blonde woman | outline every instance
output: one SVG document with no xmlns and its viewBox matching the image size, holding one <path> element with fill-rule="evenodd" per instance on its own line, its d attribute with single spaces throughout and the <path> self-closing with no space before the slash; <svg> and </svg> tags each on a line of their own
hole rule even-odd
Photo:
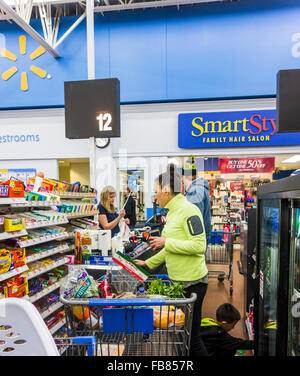
<svg viewBox="0 0 300 376">
<path fill-rule="evenodd" d="M 100 202 L 98 206 L 99 213 L 98 217 L 99 223 L 101 228 L 105 230 L 111 230 L 111 235 L 112 237 L 120 231 L 119 227 L 119 223 L 121 219 L 125 216 L 125 211 L 123 208 L 118 215 L 114 203 L 116 196 L 116 190 L 111 186 L 107 186 L 103 188 L 100 197 Z"/>
</svg>

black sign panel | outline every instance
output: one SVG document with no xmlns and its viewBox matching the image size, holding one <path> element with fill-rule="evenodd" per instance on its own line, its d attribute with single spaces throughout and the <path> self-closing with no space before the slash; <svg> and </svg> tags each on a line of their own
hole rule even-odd
<svg viewBox="0 0 300 376">
<path fill-rule="evenodd" d="M 107 138 L 120 137 L 120 86 L 118 78 L 102 79 L 64 82 L 65 102 L 65 121 L 66 137 L 70 139 L 82 139 L 91 137 L 102 138 Z"/>
<path fill-rule="evenodd" d="M 276 109 L 276 120 L 277 132 L 279 133 L 300 132 L 300 69 L 293 69 L 289 70 L 280 70 L 277 74 L 277 86 Z"/>
</svg>

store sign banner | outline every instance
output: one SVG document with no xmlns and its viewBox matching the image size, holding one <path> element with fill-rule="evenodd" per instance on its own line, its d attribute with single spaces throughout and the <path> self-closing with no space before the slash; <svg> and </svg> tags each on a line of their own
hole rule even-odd
<svg viewBox="0 0 300 376">
<path fill-rule="evenodd" d="M 286 134 L 282 133 L 278 134 L 276 131 L 276 110 L 255 110 L 253 111 L 212 112 L 202 113 L 182 113 L 178 115 L 178 146 L 181 148 L 211 148 L 273 146 L 300 145 L 300 133 L 290 133 Z"/>
<path fill-rule="evenodd" d="M 244 184 L 240 181 L 233 181 L 235 182 L 230 182 L 230 190 L 233 191 L 244 191 L 245 189 L 245 188 Z"/>
<path fill-rule="evenodd" d="M 219 158 L 219 173 L 251 173 L 255 172 L 266 173 L 273 172 L 275 168 L 275 157 L 265 157 L 263 158 Z"/>
</svg>

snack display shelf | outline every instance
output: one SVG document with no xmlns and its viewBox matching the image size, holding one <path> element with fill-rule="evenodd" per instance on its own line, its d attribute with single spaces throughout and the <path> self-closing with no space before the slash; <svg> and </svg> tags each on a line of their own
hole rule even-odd
<svg viewBox="0 0 300 376">
<path fill-rule="evenodd" d="M 50 327 L 50 332 L 52 335 L 56 333 L 60 328 L 66 324 L 66 319 L 64 318 L 51 328 Z"/>
<path fill-rule="evenodd" d="M 69 248 L 68 244 L 62 244 L 57 247 L 47 250 L 41 252 L 33 255 L 27 256 L 26 255 L 26 260 L 27 264 L 43 258 L 48 257 L 60 252 L 64 252 L 69 250 Z"/>
<path fill-rule="evenodd" d="M 21 241 L 18 242 L 18 245 L 23 248 L 24 247 L 28 247 L 30 246 L 39 244 L 53 240 L 55 240 L 63 238 L 69 235 L 68 234 L 67 232 L 61 232 L 63 233 L 59 233 L 45 236 L 32 239 L 25 240 Z"/>
<path fill-rule="evenodd" d="M 95 193 L 91 193 L 73 192 L 65 192 L 53 191 L 52 194 L 60 197 L 61 198 L 81 199 L 82 198 L 96 198 L 96 194 Z"/>
<path fill-rule="evenodd" d="M 23 204 L 27 202 L 24 198 L 20 198 L 6 197 L 2 198 L 4 197 L 0 198 L 0 205 L 4 205 L 19 204 Z"/>
<path fill-rule="evenodd" d="M 81 212 L 67 213 L 67 217 L 68 219 L 84 217 L 96 215 L 99 213 L 98 210 L 94 210 L 94 211 L 85 212 Z"/>
<path fill-rule="evenodd" d="M 75 238 L 75 232 L 71 231 L 73 232 L 68 232 L 67 235 L 62 237 L 56 240 L 62 241 L 68 239 Z"/>
<path fill-rule="evenodd" d="M 57 282 L 53 284 L 39 292 L 29 297 L 29 301 L 32 303 L 38 300 L 54 291 L 59 288 L 60 288 L 60 282 Z"/>
<path fill-rule="evenodd" d="M 6 280 L 24 272 L 26 272 L 28 270 L 28 266 L 27 265 L 23 265 L 23 266 L 16 268 L 8 272 L 1 274 L 0 275 L 0 282 Z"/>
<path fill-rule="evenodd" d="M 23 277 L 27 277 L 28 280 L 43 274 L 55 268 L 65 264 L 69 262 L 69 258 L 67 257 L 65 257 L 61 259 L 48 265 L 47 266 L 30 272 L 23 274 Z"/>
<path fill-rule="evenodd" d="M 50 221 L 52 220 L 36 221 L 36 223 L 29 223 L 26 227 L 26 229 L 33 229 L 42 227 L 46 227 L 55 225 L 59 225 L 68 223 L 68 222 L 67 218 L 61 218 L 63 219 L 56 220 Z"/>
<path fill-rule="evenodd" d="M 46 207 L 57 206 L 61 206 L 62 204 L 60 200 L 47 200 L 45 201 L 26 201 L 19 203 L 13 203 L 12 202 L 11 207 Z"/>
<path fill-rule="evenodd" d="M 41 313 L 42 318 L 44 319 L 46 318 L 57 310 L 61 308 L 62 306 L 63 308 L 63 303 L 59 302 L 58 302 L 54 304 L 53 304 L 45 311 Z"/>
<path fill-rule="evenodd" d="M 0 241 L 3 240 L 9 239 L 13 238 L 27 235 L 27 231 L 25 230 L 19 230 L 21 231 L 6 232 L 0 233 Z"/>
</svg>

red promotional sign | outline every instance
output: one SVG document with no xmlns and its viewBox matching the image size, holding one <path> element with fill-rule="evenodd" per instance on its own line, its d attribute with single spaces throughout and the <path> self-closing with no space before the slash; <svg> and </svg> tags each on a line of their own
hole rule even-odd
<svg viewBox="0 0 300 376">
<path fill-rule="evenodd" d="M 275 168 L 275 157 L 264 157 L 262 158 L 256 157 L 254 158 L 219 158 L 219 173 L 251 173 L 255 172 L 266 173 L 273 172 Z"/>
<path fill-rule="evenodd" d="M 245 188 L 243 183 L 239 181 L 234 181 L 236 182 L 230 182 L 230 190 L 233 191 L 244 191 Z"/>
</svg>

